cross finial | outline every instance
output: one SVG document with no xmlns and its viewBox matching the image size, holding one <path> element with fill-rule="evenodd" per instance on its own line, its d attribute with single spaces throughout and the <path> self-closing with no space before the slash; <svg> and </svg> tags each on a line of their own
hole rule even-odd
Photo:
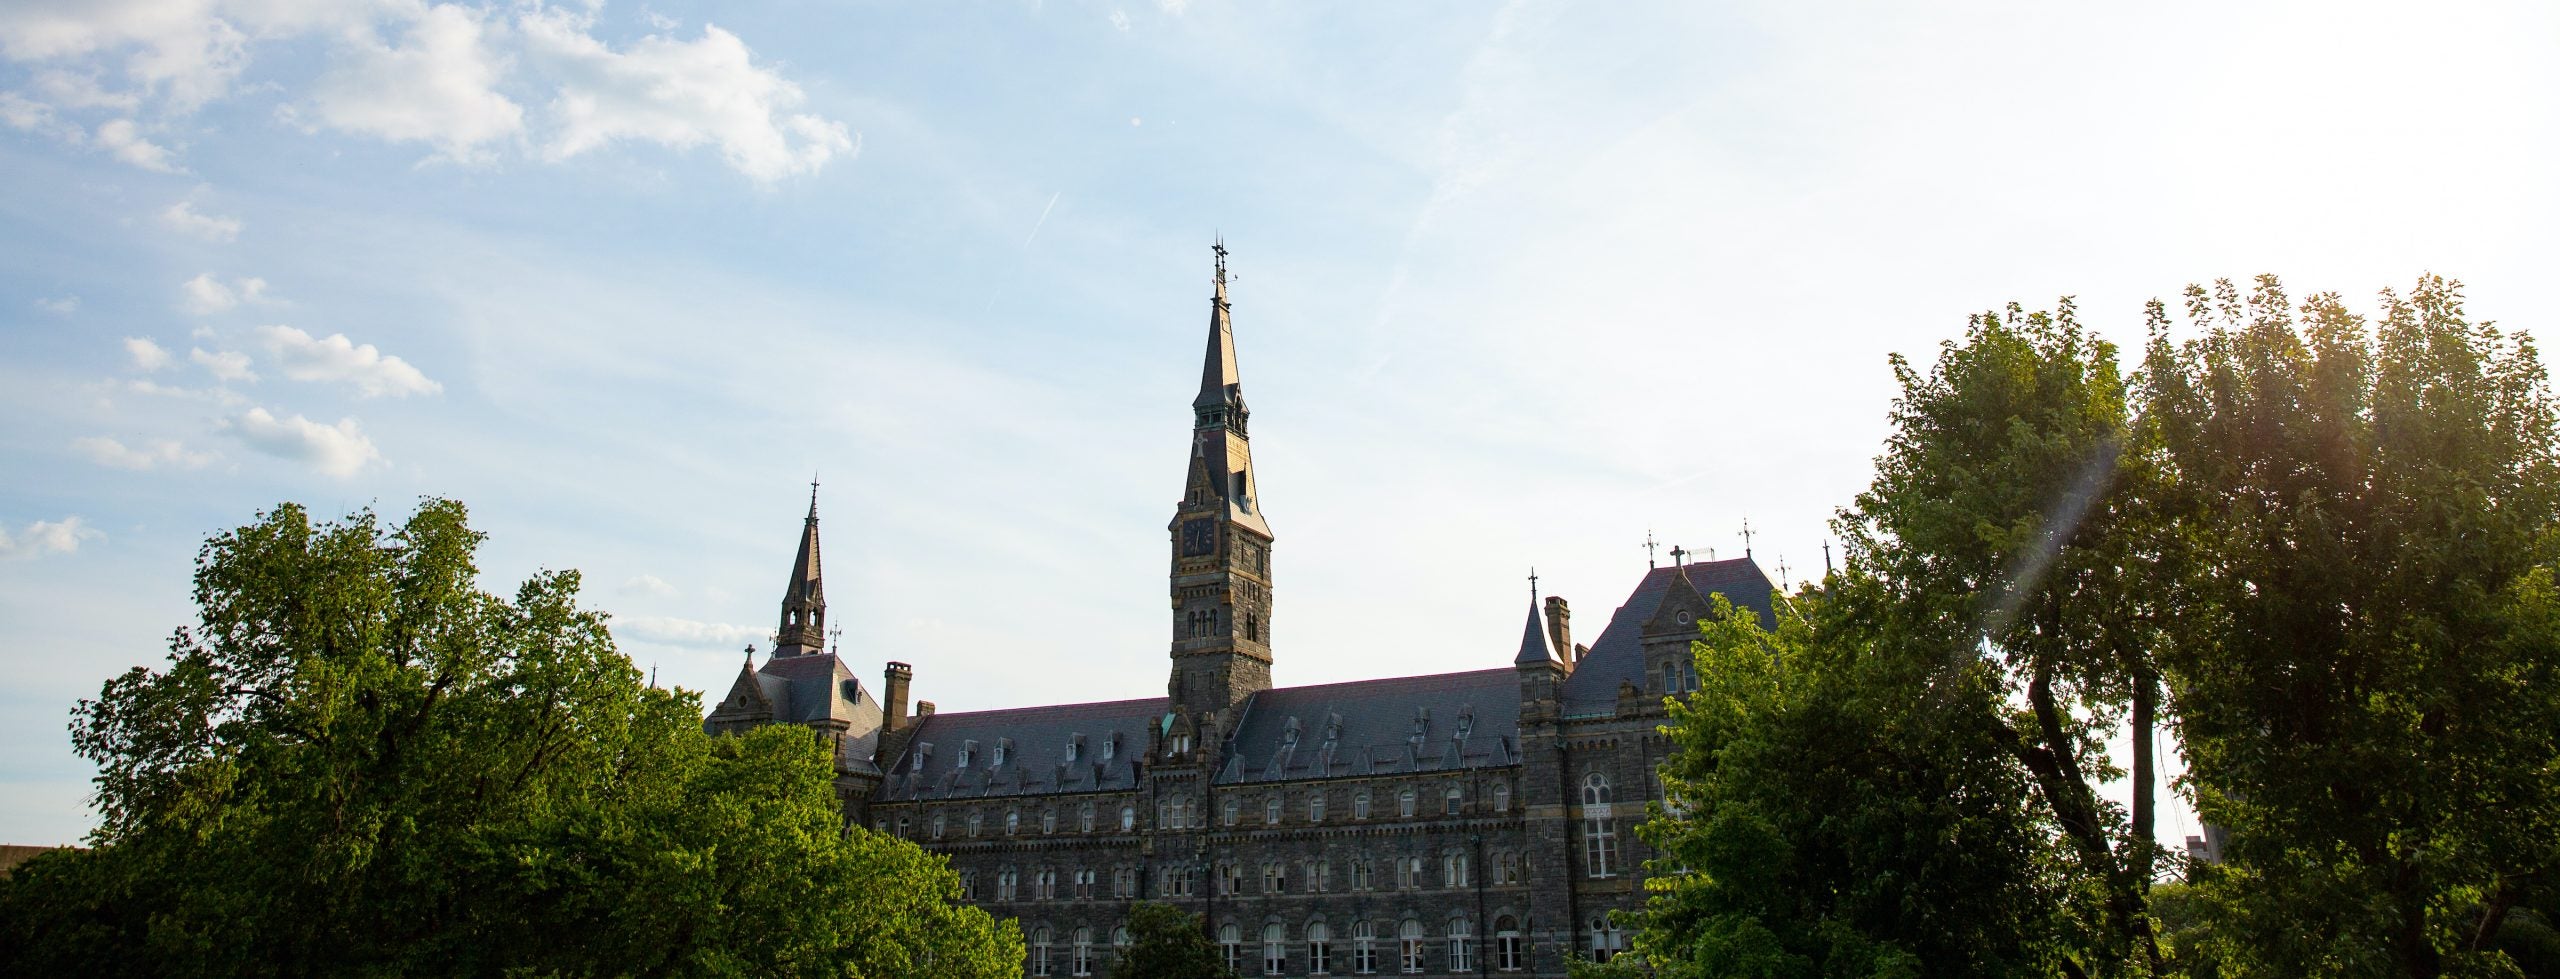
<svg viewBox="0 0 2560 979">
<path fill-rule="evenodd" d="M 810 483 L 811 489 L 810 514 L 813 518 L 816 514 L 817 492 L 820 485 L 817 472 L 813 469 L 813 475 Z"/>
<path fill-rule="evenodd" d="M 1777 567 L 1781 586 L 1786 583 L 1788 576 L 1788 568 L 1782 554 L 1778 559 Z"/>
<path fill-rule="evenodd" d="M 1825 562 L 1825 573 L 1826 577 L 1830 576 L 1833 572 L 1831 552 L 1831 542 L 1826 539 L 1823 544 L 1823 550 Z"/>
<path fill-rule="evenodd" d="M 1674 545 L 1669 552 L 1674 559 L 1676 568 L 1684 564 L 1684 559 L 1692 553 L 1678 545 Z"/>
<path fill-rule="evenodd" d="M 843 629 L 841 625 L 830 626 L 828 630 L 830 653 L 840 653 L 840 639 Z"/>
<path fill-rule="evenodd" d="M 1533 566 L 1530 570 L 1528 577 L 1532 596 L 1533 604 L 1537 601 L 1538 596 L 1537 585 L 1539 578 Z"/>
<path fill-rule="evenodd" d="M 1747 517 L 1743 520 L 1743 528 L 1741 534 L 1746 546 L 1746 558 L 1751 557 L 1752 548 L 1751 543 L 1753 535 Z"/>
<path fill-rule="evenodd" d="M 1229 253 L 1223 244 L 1222 234 L 1215 238 L 1213 245 L 1213 253 L 1215 257 L 1215 281 L 1220 285 L 1224 285 L 1227 281 L 1226 259 Z"/>
<path fill-rule="evenodd" d="M 1653 533 L 1649 527 L 1643 547 L 1648 553 L 1648 568 L 1656 567 L 1656 553 L 1657 543 Z"/>
<path fill-rule="evenodd" d="M 754 651 L 754 647 L 751 643 L 743 647 L 746 660 L 751 666 Z"/>
</svg>

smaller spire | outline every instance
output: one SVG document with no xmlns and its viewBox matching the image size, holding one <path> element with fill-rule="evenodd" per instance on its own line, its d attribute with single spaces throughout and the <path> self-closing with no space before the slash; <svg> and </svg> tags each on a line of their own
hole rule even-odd
<svg viewBox="0 0 2560 979">
<path fill-rule="evenodd" d="M 1529 610 L 1519 651 L 1515 657 L 1514 666 L 1537 666 L 1551 664 L 1556 660 L 1547 638 L 1547 633 L 1538 602 L 1533 598 Z"/>
</svg>

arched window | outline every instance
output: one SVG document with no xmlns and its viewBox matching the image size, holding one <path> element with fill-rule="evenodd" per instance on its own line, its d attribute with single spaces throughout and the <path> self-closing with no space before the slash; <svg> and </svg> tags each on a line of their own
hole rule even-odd
<svg viewBox="0 0 2560 979">
<path fill-rule="evenodd" d="M 1398 816 L 1409 818 L 1417 814 L 1417 794 L 1412 788 L 1406 788 L 1398 791 Z"/>
<path fill-rule="evenodd" d="M 1231 798 L 1224 801 L 1222 812 L 1222 825 L 1229 827 L 1237 826 L 1240 820 L 1240 804 L 1238 800 Z"/>
<path fill-rule="evenodd" d="M 997 888 L 996 899 L 1001 902 L 1008 902 L 1017 899 L 1018 875 L 1016 870 L 1008 866 L 1000 870 L 997 876 Z"/>
<path fill-rule="evenodd" d="M 936 813 L 932 817 L 930 823 L 930 834 L 932 838 L 938 840 L 944 838 L 946 827 L 946 814 Z"/>
<path fill-rule="evenodd" d="M 978 837 L 981 833 L 982 825 L 982 814 L 977 812 L 970 812 L 966 818 L 966 835 L 972 838 Z"/>
<path fill-rule="evenodd" d="M 1266 798 L 1265 805 L 1265 821 L 1267 825 L 1275 825 L 1281 822 L 1283 803 L 1283 799 L 1279 793 L 1275 792 Z"/>
<path fill-rule="evenodd" d="M 1072 934 L 1071 974 L 1075 976 L 1088 976 L 1092 974 L 1094 961 L 1094 953 L 1091 928 L 1079 926 Z"/>
<path fill-rule="evenodd" d="M 1471 923 L 1463 917 L 1453 917 L 1448 922 L 1446 931 L 1448 954 L 1448 971 L 1452 973 L 1464 973 L 1473 970 L 1473 943 Z"/>
<path fill-rule="evenodd" d="M 1097 873 L 1090 868 L 1079 868 L 1073 872 L 1072 877 L 1074 897 L 1078 900 L 1087 900 L 1092 899 Z"/>
<path fill-rule="evenodd" d="M 1121 810 L 1120 817 L 1120 829 L 1124 832 L 1132 831 L 1135 827 L 1136 810 L 1134 805 L 1124 805 Z"/>
<path fill-rule="evenodd" d="M 1377 970 L 1376 930 L 1372 922 L 1356 921 L 1353 926 L 1353 957 L 1355 973 L 1363 975 L 1374 974 Z"/>
<path fill-rule="evenodd" d="M 977 897 L 976 885 L 977 877 L 975 870 L 963 870 L 959 874 L 961 893 L 961 901 L 974 902 Z"/>
<path fill-rule="evenodd" d="M 1091 833 L 1095 828 L 1095 809 L 1093 803 L 1087 802 L 1080 807 L 1079 814 L 1079 832 Z"/>
<path fill-rule="evenodd" d="M 1353 819 L 1358 820 L 1365 820 L 1371 817 L 1371 796 L 1369 790 L 1364 788 L 1357 791 L 1354 796 L 1353 805 Z"/>
<path fill-rule="evenodd" d="M 1452 888 L 1461 888 L 1469 885 L 1469 864 L 1468 855 L 1463 852 L 1454 852 L 1444 855 L 1444 886 Z"/>
<path fill-rule="evenodd" d="M 1287 864 L 1283 861 L 1274 861 L 1263 864 L 1263 891 L 1268 894 L 1279 894 L 1287 892 Z"/>
<path fill-rule="evenodd" d="M 1354 891 L 1365 891 L 1371 888 L 1371 873 L 1368 859 L 1361 857 L 1352 857 L 1349 862 L 1350 888 Z"/>
<path fill-rule="evenodd" d="M 1052 809 L 1044 809 L 1041 816 L 1041 833 L 1046 834 L 1056 833 L 1057 813 Z"/>
<path fill-rule="evenodd" d="M 1308 819 L 1310 823 L 1323 823 L 1326 813 L 1326 794 L 1320 790 L 1309 793 L 1308 802 Z"/>
<path fill-rule="evenodd" d="M 1459 816 L 1462 806 L 1463 798 L 1462 791 L 1459 787 L 1451 786 L 1444 792 L 1444 815 L 1451 816 Z"/>
<path fill-rule="evenodd" d="M 1239 972 L 1243 966 L 1243 954 L 1240 929 L 1236 924 L 1221 925 L 1218 933 L 1224 961 L 1230 973 Z"/>
<path fill-rule="evenodd" d="M 1020 822 L 1020 814 L 1018 810 L 1009 810 L 1005 816 L 1005 834 L 1009 836 L 1018 834 Z"/>
<path fill-rule="evenodd" d="M 1057 887 L 1058 876 L 1056 870 L 1049 868 L 1044 868 L 1037 872 L 1035 879 L 1035 899 L 1044 901 L 1056 899 Z"/>
<path fill-rule="evenodd" d="M 1583 831 L 1585 843 L 1585 865 L 1587 877 L 1606 878 L 1615 876 L 1617 853 L 1610 783 L 1603 773 L 1593 772 L 1585 778 L 1581 791 L 1584 806 Z"/>
<path fill-rule="evenodd" d="M 1507 812 L 1510 804 L 1511 791 L 1507 783 L 1497 783 L 1493 791 L 1493 807 L 1496 812 Z"/>
<path fill-rule="evenodd" d="M 1308 948 L 1308 971 L 1310 975 L 1325 975 L 1330 973 L 1330 931 L 1324 922 L 1316 921 L 1306 925 L 1306 936 Z"/>
<path fill-rule="evenodd" d="M 1111 942 L 1116 950 L 1126 950 L 1132 943 L 1132 936 L 1126 925 L 1113 928 L 1111 935 Z"/>
<path fill-rule="evenodd" d="M 1495 966 L 1499 971 L 1516 972 L 1524 968 L 1523 941 L 1516 919 L 1505 915 L 1495 921 Z"/>
<path fill-rule="evenodd" d="M 1515 852 L 1505 851 L 1497 855 L 1497 875 L 1496 883 L 1504 885 L 1516 885 L 1522 881 L 1521 866 L 1521 855 Z"/>
<path fill-rule="evenodd" d="M 1589 921 L 1591 959 L 1596 962 L 1607 962 L 1624 949 L 1624 935 L 1620 928 L 1603 913 L 1595 913 Z"/>
<path fill-rule="evenodd" d="M 1265 925 L 1263 939 L 1264 976 L 1279 976 L 1284 974 L 1286 966 L 1285 926 L 1277 921 Z"/>
<path fill-rule="evenodd" d="M 1030 960 L 1030 976 L 1051 976 L 1051 933 L 1046 927 L 1035 927 L 1029 936 Z"/>
<path fill-rule="evenodd" d="M 1407 918 L 1399 926 L 1399 948 L 1402 972 L 1410 974 L 1423 972 L 1424 928 L 1418 920 Z"/>
<path fill-rule="evenodd" d="M 1311 892 L 1322 893 L 1330 890 L 1331 871 L 1329 859 L 1318 859 L 1308 865 L 1308 885 Z"/>
</svg>

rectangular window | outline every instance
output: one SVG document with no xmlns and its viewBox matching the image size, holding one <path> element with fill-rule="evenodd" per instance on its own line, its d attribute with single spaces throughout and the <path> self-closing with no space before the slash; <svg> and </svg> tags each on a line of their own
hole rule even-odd
<svg viewBox="0 0 2560 979">
<path fill-rule="evenodd" d="M 1285 945 L 1278 942 L 1266 942 L 1264 949 L 1264 976 L 1279 976 L 1284 973 L 1286 964 Z"/>
<path fill-rule="evenodd" d="M 1466 924 L 1453 921 L 1448 938 L 1449 971 L 1453 973 L 1463 973 L 1472 971 L 1472 940 Z"/>
<path fill-rule="evenodd" d="M 1329 941 L 1311 940 L 1309 944 L 1309 975 L 1325 975 L 1330 973 Z"/>
<path fill-rule="evenodd" d="M 1409 974 L 1415 974 L 1423 972 L 1423 939 L 1417 935 L 1406 937 L 1400 941 L 1402 972 Z"/>
<path fill-rule="evenodd" d="M 1241 973 L 1244 967 L 1243 948 L 1240 942 L 1227 942 L 1222 945 L 1224 955 L 1225 965 L 1230 973 Z"/>
<path fill-rule="evenodd" d="M 1516 972 L 1522 969 L 1522 952 L 1520 935 L 1507 933 L 1497 938 L 1497 969 L 1506 972 Z"/>
<path fill-rule="evenodd" d="M 1586 872 L 1590 878 L 1613 878 L 1617 851 L 1613 818 L 1606 816 L 1593 816 L 1585 818 Z"/>
<path fill-rule="evenodd" d="M 1354 941 L 1354 970 L 1356 974 L 1365 975 L 1374 974 L 1377 970 L 1377 957 L 1373 939 L 1366 937 L 1357 937 Z"/>
<path fill-rule="evenodd" d="M 1326 802 L 1325 795 L 1319 791 L 1310 795 L 1308 802 L 1308 820 L 1312 823 L 1322 823 L 1326 813 Z"/>
</svg>

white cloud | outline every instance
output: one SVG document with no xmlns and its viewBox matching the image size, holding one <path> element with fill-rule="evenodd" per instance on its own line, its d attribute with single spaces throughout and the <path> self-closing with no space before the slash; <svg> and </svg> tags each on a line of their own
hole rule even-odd
<svg viewBox="0 0 2560 979">
<path fill-rule="evenodd" d="M 0 525 L 0 559 L 31 559 L 51 554 L 67 554 L 75 552 L 84 540 L 103 539 L 104 533 L 87 526 L 82 518 L 75 515 L 56 521 L 35 521 L 15 533 Z"/>
<path fill-rule="evenodd" d="M 1189 0 L 1158 0 L 1159 7 L 1166 13 L 1178 16 L 1185 13 L 1189 4 Z"/>
<path fill-rule="evenodd" d="M 670 584 L 657 576 L 644 574 L 625 580 L 620 586 L 620 591 L 627 594 L 660 599 L 666 599 L 676 597 L 679 591 Z"/>
<path fill-rule="evenodd" d="M 769 630 L 732 624 L 703 622 L 663 616 L 629 616 L 613 618 L 609 626 L 618 637 L 632 640 L 687 646 L 728 647 L 757 642 L 766 638 Z"/>
<path fill-rule="evenodd" d="M 202 273 L 182 285 L 185 295 L 184 309 L 199 315 L 208 315 L 229 310 L 245 302 L 257 303 L 266 301 L 264 293 L 267 285 L 263 279 L 253 277 L 234 280 L 227 284 L 210 273 Z"/>
<path fill-rule="evenodd" d="M 13 128 L 21 130 L 35 130 L 39 128 L 52 128 L 55 123 L 55 112 L 51 106 L 27 98 L 15 92 L 0 92 L 0 122 L 5 122 Z"/>
<path fill-rule="evenodd" d="M 152 340 L 145 338 L 128 337 L 123 339 L 122 344 L 136 369 L 147 372 L 160 370 L 170 364 L 171 356 L 169 352 Z"/>
<path fill-rule="evenodd" d="M 98 465 L 137 471 L 146 471 L 162 467 L 186 469 L 200 468 L 214 460 L 212 453 L 190 450 L 175 440 L 154 440 L 130 448 L 113 438 L 98 436 L 74 439 L 72 448 Z"/>
<path fill-rule="evenodd" d="M 212 0 L 34 0 L 0 6 L 0 53 L 19 61 L 61 62 L 96 55 L 122 54 L 121 69 L 132 83 L 155 90 L 174 107 L 187 111 L 223 93 L 245 65 L 244 33 L 216 14 Z"/>
<path fill-rule="evenodd" d="M 730 166 L 760 182 L 815 171 L 833 157 L 858 151 L 844 124 L 815 115 L 788 113 L 805 99 L 799 87 L 772 70 L 756 66 L 748 48 L 737 36 L 710 24 L 692 43 L 652 34 L 618 53 L 588 33 L 585 25 L 563 11 L 537 9 L 516 24 L 529 54 L 563 79 L 549 107 L 556 129 L 542 147 L 545 157 L 557 162 L 629 138 L 682 148 L 714 143 Z"/>
<path fill-rule="evenodd" d="M 77 312 L 81 304 L 81 299 L 77 294 L 58 297 L 48 297 L 36 299 L 35 304 L 38 308 L 50 313 L 67 316 Z"/>
<path fill-rule="evenodd" d="M 219 381 L 253 383 L 259 378 L 252 369 L 250 359 L 246 354 L 234 351 L 209 352 L 201 348 L 191 348 L 189 355 L 190 361 L 203 367 Z"/>
<path fill-rule="evenodd" d="M 263 407 L 253 407 L 238 417 L 225 420 L 222 426 L 254 450 L 278 457 L 308 463 L 321 472 L 338 477 L 350 476 L 382 458 L 374 444 L 362 432 L 357 420 L 345 417 L 332 426 L 314 422 L 298 414 L 279 419 Z"/>
<path fill-rule="evenodd" d="M 177 231 L 209 241 L 226 243 L 235 240 L 244 224 L 237 218 L 205 214 L 196 211 L 191 202 L 182 200 L 173 204 L 160 214 L 163 224 Z"/>
<path fill-rule="evenodd" d="M 1109 15 L 1110 22 L 1115 29 L 1122 32 L 1127 32 L 1131 29 L 1132 23 L 1131 19 L 1125 10 L 1115 8 Z"/>
<path fill-rule="evenodd" d="M 399 357 L 382 353 L 372 344 L 355 344 L 342 333 L 318 339 L 295 327 L 278 325 L 261 327 L 256 331 L 286 376 L 299 381 L 339 382 L 355 386 L 362 397 L 397 396 L 439 393 L 442 386 Z"/>
<path fill-rule="evenodd" d="M 444 157 L 465 161 L 481 158 L 485 145 L 511 136 L 523 129 L 523 108 L 496 90 L 508 61 L 487 43 L 487 30 L 480 14 L 448 3 L 428 7 L 410 26 L 400 45 L 385 45 L 368 32 L 339 55 L 339 64 L 319 80 L 312 102 L 320 120 L 337 129 L 391 140 L 433 144 Z"/>
<path fill-rule="evenodd" d="M 95 135 L 97 144 L 120 160 L 145 169 L 162 172 L 179 172 L 167 148 L 154 143 L 140 135 L 137 125 L 130 119 L 115 119 L 99 125 Z"/>
<path fill-rule="evenodd" d="M 36 74 L 35 85 L 52 105 L 74 108 L 105 108 L 128 114 L 140 108 L 140 97 L 134 93 L 110 91 L 102 87 L 95 75 L 57 70 L 49 70 Z"/>
</svg>

